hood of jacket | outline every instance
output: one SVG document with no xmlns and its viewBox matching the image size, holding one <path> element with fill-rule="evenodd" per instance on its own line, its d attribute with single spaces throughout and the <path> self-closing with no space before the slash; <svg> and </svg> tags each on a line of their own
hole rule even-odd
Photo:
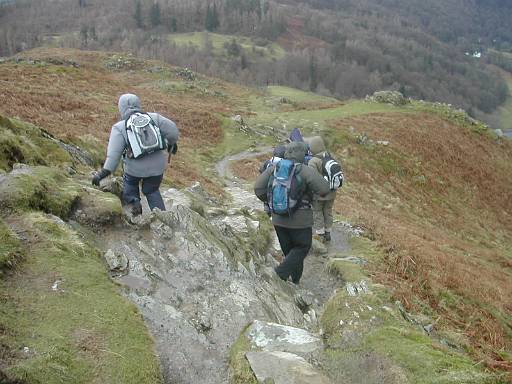
<svg viewBox="0 0 512 384">
<path fill-rule="evenodd" d="M 141 105 L 139 97 L 133 94 L 123 94 L 119 99 L 118 106 L 121 117 L 124 120 L 128 119 L 132 113 L 142 111 Z"/>
<path fill-rule="evenodd" d="M 302 135 L 299 129 L 298 128 L 294 128 L 291 132 L 291 133 L 288 140 L 290 141 L 288 142 L 303 142 L 304 140 Z"/>
<path fill-rule="evenodd" d="M 284 157 L 286 151 L 286 147 L 285 145 L 282 145 L 278 146 L 274 149 L 273 154 L 274 157 L 284 158 Z"/>
<path fill-rule="evenodd" d="M 315 136 L 310 139 L 309 140 L 309 145 L 311 153 L 315 156 L 325 151 L 326 150 L 325 145 L 323 139 L 319 136 Z"/>
<path fill-rule="evenodd" d="M 304 158 L 308 150 L 308 148 L 306 144 L 302 142 L 293 142 L 287 145 L 284 157 L 286 159 L 292 160 L 296 163 L 302 163 L 304 162 Z"/>
</svg>

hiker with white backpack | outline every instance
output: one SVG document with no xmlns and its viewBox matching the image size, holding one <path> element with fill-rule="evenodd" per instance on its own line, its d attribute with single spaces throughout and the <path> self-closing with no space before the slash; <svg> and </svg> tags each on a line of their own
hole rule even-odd
<svg viewBox="0 0 512 384">
<path fill-rule="evenodd" d="M 318 236 L 327 242 L 331 241 L 331 231 L 333 224 L 333 213 L 334 201 L 336 197 L 336 190 L 342 186 L 344 178 L 343 172 L 338 162 L 327 152 L 323 139 L 318 135 L 307 140 L 309 144 L 310 150 L 313 156 L 307 164 L 316 171 L 330 183 L 330 191 L 326 196 L 315 195 L 313 201 L 314 230 Z"/>
<path fill-rule="evenodd" d="M 93 185 L 99 186 L 101 180 L 114 172 L 122 157 L 124 169 L 123 182 L 123 203 L 128 205 L 130 213 L 134 216 L 141 215 L 142 209 L 139 184 L 142 184 L 142 190 L 152 211 L 155 207 L 165 211 L 165 206 L 159 188 L 171 154 L 176 154 L 179 132 L 175 123 L 169 119 L 157 113 L 144 113 L 139 98 L 133 94 L 124 94 L 119 98 L 118 107 L 122 120 L 113 125 L 108 145 L 106 160 L 102 169 L 94 175 L 92 181 Z"/>
<path fill-rule="evenodd" d="M 275 164 L 270 165 L 255 181 L 254 190 L 257 197 L 264 202 L 268 203 L 274 227 L 285 259 L 275 270 L 279 277 L 286 281 L 291 277 L 293 283 L 298 284 L 303 273 L 303 262 L 311 247 L 312 239 L 313 216 L 311 206 L 311 202 L 314 194 L 322 196 L 330 192 L 329 183 L 316 171 L 303 163 L 306 154 L 308 149 L 306 144 L 302 142 L 292 142 L 286 146 L 284 158 Z"/>
</svg>

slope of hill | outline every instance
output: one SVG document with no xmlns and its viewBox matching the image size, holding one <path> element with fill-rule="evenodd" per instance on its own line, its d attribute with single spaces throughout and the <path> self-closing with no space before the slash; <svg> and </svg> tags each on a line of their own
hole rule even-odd
<svg viewBox="0 0 512 384">
<path fill-rule="evenodd" d="M 202 0 L 168 2 L 161 4 L 149 1 L 140 1 L 137 13 L 129 0 L 116 0 L 107 3 L 89 0 L 78 2 L 44 1 L 26 1 L 2 8 L 0 15 L 3 27 L 0 31 L 0 55 L 9 55 L 24 49 L 49 43 L 68 47 L 88 49 L 129 50 L 140 56 L 164 59 L 176 65 L 187 66 L 197 71 L 235 81 L 258 85 L 283 84 L 341 98 L 362 97 L 379 89 L 396 89 L 414 98 L 448 102 L 469 111 L 472 115 L 483 118 L 504 102 L 507 96 L 507 88 L 503 79 L 485 64 L 487 47 L 507 51 L 512 40 L 508 26 L 511 15 L 511 7 L 499 2 L 489 2 L 393 1 L 216 1 L 214 13 L 209 3 Z M 231 42 L 234 38 L 241 41 L 220 54 L 217 46 L 224 38 Z M 206 28 L 213 32 L 209 41 L 193 35 Z M 464 54 L 468 52 L 483 52 L 483 58 L 479 59 Z M 184 47 L 182 41 L 193 41 Z M 183 33 L 192 33 L 192 40 Z"/>
<path fill-rule="evenodd" d="M 377 294 L 368 297 L 393 314 L 375 313 L 383 322 L 379 331 L 362 334 L 360 343 L 349 343 L 355 355 L 374 354 L 387 357 L 373 362 L 402 367 L 393 379 L 414 382 L 482 383 L 504 382 L 511 369 L 512 337 L 511 313 L 512 237 L 512 143 L 491 133 L 462 112 L 442 104 L 419 102 L 397 106 L 369 101 L 344 102 L 284 87 L 271 87 L 261 90 L 244 88 L 155 61 L 144 61 L 129 55 L 57 49 L 37 49 L 0 63 L 0 114 L 35 124 L 54 136 L 88 150 L 97 168 L 101 162 L 111 124 L 117 120 L 116 99 L 123 92 L 137 92 L 148 110 L 156 110 L 176 120 L 182 132 L 180 148 L 165 178 L 173 187 L 187 187 L 197 180 L 212 197 L 230 202 L 222 179 L 215 174 L 215 163 L 227 155 L 277 144 L 296 125 L 308 135 L 322 134 L 337 157 L 342 160 L 348 180 L 336 203 L 337 220 L 363 228 L 365 239 L 355 239 L 351 254 L 370 261 L 360 272 L 344 264 L 331 266 L 347 281 L 373 280 Z M 47 151 L 33 129 L 22 124 L 16 134 L 3 134 L 0 148 L 2 173 L 23 183 L 23 165 L 11 173 L 15 163 L 27 163 L 37 167 L 25 194 L 1 192 L 1 268 L 18 264 L 20 273 L 30 266 L 31 290 L 48 284 L 35 278 L 40 275 L 54 277 L 49 286 L 60 279 L 49 272 L 62 255 L 71 255 L 65 267 L 71 269 L 85 246 L 70 231 L 62 229 L 54 215 L 67 219 L 76 208 L 72 202 L 85 200 L 90 169 L 87 165 L 76 168 L 68 155 L 53 144 Z M 328 347 L 319 361 L 334 378 L 337 368 L 350 361 L 340 348 L 351 333 L 342 326 L 347 304 L 356 308 L 375 305 L 361 297 L 349 298 L 342 289 L 330 300 L 320 321 Z M 124 345 L 119 339 L 100 346 L 94 343 L 99 333 L 79 333 L 71 347 L 62 340 L 59 368 L 67 365 L 77 348 L 84 348 L 85 364 L 72 367 L 75 375 L 97 365 L 98 357 L 110 356 L 115 367 Z M 1 352 L 12 361 L 25 357 L 11 351 L 23 349 L 24 336 L 11 331 L 18 320 L 28 325 L 34 319 L 2 304 Z M 30 308 L 35 308 L 39 320 L 46 318 L 46 310 L 16 284 L 15 274 L 1 287 Z M 435 332 L 412 330 L 395 315 L 411 318 L 422 315 Z M 255 176 L 258 164 L 255 160 L 241 161 L 233 166 L 241 179 Z M 120 217 L 118 202 L 106 199 L 96 209 Z M 426 369 L 412 360 L 419 353 L 430 368 L 430 381 L 421 381 Z M 151 340 L 143 338 L 138 342 L 153 363 Z M 103 275 L 100 289 L 113 292 Z M 103 302 L 102 316 L 111 316 L 108 303 Z M 46 329 L 41 338 L 55 338 L 52 329 Z M 92 264 L 91 276 L 101 275 L 97 264 Z M 125 303 L 109 293 L 108 298 L 122 307 Z M 405 307 L 400 311 L 392 305 L 398 299 Z M 22 252 L 34 253 L 34 259 L 23 259 Z M 144 381 L 158 376 L 146 370 Z M 232 119 L 233 115 L 242 115 L 243 125 Z M 195 209 L 205 215 L 206 206 L 196 205 Z M 261 217 L 262 228 L 268 231 L 268 223 Z M 101 199 L 97 190 L 89 200 Z M 37 364 L 29 352 L 27 363 Z M 94 325 L 94 313 L 85 320 Z M 134 317 L 134 330 L 141 326 Z M 65 176 L 75 168 L 76 176 Z M 76 285 L 87 288 L 86 281 Z M 467 354 L 477 363 L 467 361 Z M 55 259 L 45 251 L 51 249 Z"/>
</svg>

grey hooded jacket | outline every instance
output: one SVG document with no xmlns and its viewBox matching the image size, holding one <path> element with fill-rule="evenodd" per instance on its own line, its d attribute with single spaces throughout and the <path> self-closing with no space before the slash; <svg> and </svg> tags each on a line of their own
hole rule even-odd
<svg viewBox="0 0 512 384">
<path fill-rule="evenodd" d="M 329 184 L 318 172 L 302 163 L 308 147 L 302 142 L 292 142 L 287 147 L 284 158 L 293 160 L 297 163 L 301 163 L 299 172 L 306 185 L 306 191 L 304 197 L 305 200 L 312 201 L 312 194 L 324 195 L 330 192 Z M 274 226 L 279 226 L 289 228 L 307 228 L 313 226 L 313 218 L 312 209 L 310 208 L 300 209 L 294 212 L 292 216 L 281 216 L 276 214 L 272 214 L 272 222 Z M 258 177 L 255 183 L 254 188 L 255 193 L 258 198 L 263 201 L 267 200 L 268 183 L 275 166 L 270 166 Z"/>
<path fill-rule="evenodd" d="M 113 173 L 116 169 L 123 154 L 128 145 L 128 141 L 125 124 L 125 120 L 133 113 L 142 111 L 140 100 L 135 94 L 124 94 L 119 98 L 118 107 L 122 120 L 113 125 L 111 131 L 107 152 L 107 157 L 103 167 Z M 150 154 L 138 159 L 124 158 L 124 172 L 135 177 L 143 177 L 158 176 L 163 174 L 167 166 L 168 160 L 168 156 L 166 150 L 162 150 Z M 148 113 L 155 123 L 160 129 L 162 133 L 167 139 L 170 145 L 174 144 L 178 141 L 179 131 L 174 122 L 156 113 Z"/>
</svg>

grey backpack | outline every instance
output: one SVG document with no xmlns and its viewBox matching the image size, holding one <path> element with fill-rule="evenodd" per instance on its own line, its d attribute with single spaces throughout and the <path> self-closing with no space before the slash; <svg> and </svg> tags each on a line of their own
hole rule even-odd
<svg viewBox="0 0 512 384">
<path fill-rule="evenodd" d="M 146 155 L 160 150 L 167 149 L 167 139 L 162 134 L 158 126 L 154 122 L 152 118 L 147 113 L 137 112 L 131 115 L 125 122 L 126 131 L 128 139 L 129 149 L 127 152 L 128 157 L 137 159 Z"/>
</svg>

